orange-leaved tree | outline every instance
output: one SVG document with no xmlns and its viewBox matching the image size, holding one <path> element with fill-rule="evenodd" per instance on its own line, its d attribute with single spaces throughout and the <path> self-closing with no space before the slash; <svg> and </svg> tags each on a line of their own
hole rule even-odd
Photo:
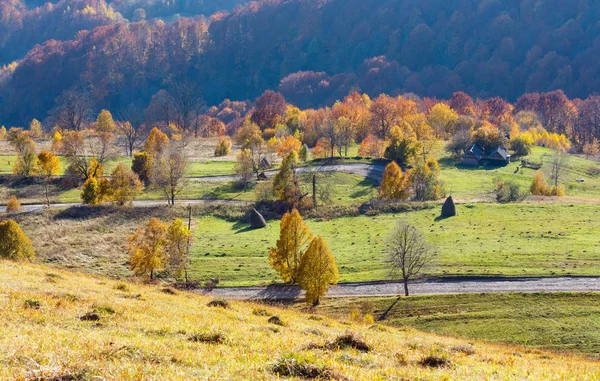
<svg viewBox="0 0 600 381">
<path fill-rule="evenodd" d="M 37 161 L 38 170 L 39 174 L 45 178 L 45 192 L 46 202 L 48 206 L 50 205 L 49 201 L 48 188 L 49 183 L 52 176 L 58 174 L 60 170 L 60 159 L 51 152 L 43 150 L 38 154 Z"/>
<path fill-rule="evenodd" d="M 280 237 L 276 243 L 276 247 L 270 249 L 269 258 L 270 265 L 275 269 L 285 282 L 294 283 L 298 281 L 300 263 L 307 245 L 312 237 L 311 233 L 298 211 L 295 209 L 290 213 L 286 213 L 283 217 L 280 224 Z"/>
<path fill-rule="evenodd" d="M 0 222 L 0 257 L 15 260 L 32 260 L 35 256 L 31 241 L 21 228 L 18 223 L 11 219 L 7 219 L 7 220 Z"/>
<path fill-rule="evenodd" d="M 152 280 L 156 271 L 162 270 L 168 262 L 167 247 L 167 225 L 156 218 L 152 218 L 144 228 L 140 228 L 135 234 L 129 237 L 129 244 L 128 248 L 130 255 L 130 265 L 135 275 L 142 276 L 149 275 L 149 278 Z"/>
<path fill-rule="evenodd" d="M 379 188 L 379 198 L 385 200 L 404 200 L 408 198 L 410 194 L 410 173 L 403 174 L 401 168 L 393 161 L 387 165 L 384 172 L 381 185 Z"/>
<path fill-rule="evenodd" d="M 306 302 L 315 306 L 319 304 L 320 297 L 325 295 L 330 285 L 338 283 L 339 277 L 339 272 L 334 258 L 322 237 L 316 237 L 311 242 L 305 254 L 302 256 L 299 269 L 299 284 L 306 293 Z"/>
</svg>

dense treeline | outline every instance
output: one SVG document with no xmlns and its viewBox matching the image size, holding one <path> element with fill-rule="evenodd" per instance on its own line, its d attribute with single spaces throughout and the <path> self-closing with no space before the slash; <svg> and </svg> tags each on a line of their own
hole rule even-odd
<svg viewBox="0 0 600 381">
<path fill-rule="evenodd" d="M 48 3 L 36 8 L 28 8 L 26 3 L 22 0 L 8 1 L 2 0 L 0 4 L 0 64 L 6 64 L 21 58 L 35 45 L 52 39 L 59 40 L 73 39 L 79 31 L 92 29 L 99 26 L 126 21 L 117 13 L 103 0 L 62 0 L 56 3 Z"/>
<path fill-rule="evenodd" d="M 84 30 L 90 30 L 96 27 L 116 23 L 136 22 L 154 18 L 158 18 L 171 21 L 175 20 L 182 15 L 190 16 L 203 15 L 209 15 L 222 10 L 229 10 L 240 4 L 246 3 L 246 0 L 200 0 L 174 1 L 158 0 L 154 1 L 138 0 L 134 1 L 126 0 L 68 0 L 50 1 L 0 0 L 0 66 L 22 58 L 34 45 L 43 43 L 49 40 L 69 40 L 75 38 L 78 32 Z"/>
<path fill-rule="evenodd" d="M 156 93 L 173 85 L 174 79 L 192 82 L 209 106 L 227 98 L 239 100 L 254 99 L 266 89 L 277 89 L 291 102 L 303 108 L 331 104 L 355 89 L 370 95 L 413 93 L 423 96 L 449 98 L 453 92 L 461 90 L 477 98 L 500 97 L 514 102 L 521 94 L 562 89 L 569 98 L 585 98 L 599 87 L 600 22 L 600 4 L 587 1 L 544 0 L 504 1 L 483 0 L 441 1 L 378 0 L 366 2 L 361 0 L 269 0 L 236 8 L 230 14 L 218 13 L 209 18 L 181 19 L 172 24 L 155 21 L 103 26 L 77 35 L 76 40 L 63 42 L 52 41 L 32 49 L 18 66 L 6 67 L 0 74 L 1 120 L 7 124 L 23 124 L 34 117 L 45 118 L 58 96 L 67 89 L 76 88 L 91 92 L 95 110 L 110 108 L 117 115 L 135 102 L 144 108 Z"/>
</svg>

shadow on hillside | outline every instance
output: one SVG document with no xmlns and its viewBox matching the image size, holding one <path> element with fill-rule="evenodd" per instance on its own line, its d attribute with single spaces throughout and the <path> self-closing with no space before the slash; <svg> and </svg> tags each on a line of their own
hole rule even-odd
<svg viewBox="0 0 600 381">
<path fill-rule="evenodd" d="M 381 321 L 386 320 L 388 316 L 391 311 L 401 299 L 401 297 L 397 297 L 393 302 L 377 319 L 377 321 Z"/>
</svg>

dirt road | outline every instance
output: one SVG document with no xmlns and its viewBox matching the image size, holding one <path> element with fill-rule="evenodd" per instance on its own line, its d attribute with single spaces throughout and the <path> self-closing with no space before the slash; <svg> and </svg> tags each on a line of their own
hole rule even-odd
<svg viewBox="0 0 600 381">
<path fill-rule="evenodd" d="M 486 293 L 524 292 L 600 292 L 600 277 L 556 277 L 554 278 L 462 278 L 417 282 L 409 285 L 409 290 L 412 295 L 433 294 Z M 199 291 L 197 292 L 217 297 L 235 299 L 272 299 L 287 300 L 302 297 L 304 293 L 296 286 L 272 285 L 265 287 L 250 287 L 216 288 L 211 292 Z M 327 294 L 328 297 L 388 296 L 395 296 L 404 293 L 402 284 L 391 282 L 366 282 L 362 283 L 346 283 L 332 286 Z"/>
</svg>

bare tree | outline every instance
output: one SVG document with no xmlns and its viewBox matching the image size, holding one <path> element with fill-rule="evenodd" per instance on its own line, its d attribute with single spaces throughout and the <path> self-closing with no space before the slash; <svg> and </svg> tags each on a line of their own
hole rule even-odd
<svg viewBox="0 0 600 381">
<path fill-rule="evenodd" d="M 404 221 L 399 221 L 389 233 L 386 240 L 386 249 L 387 257 L 386 261 L 389 267 L 390 274 L 393 278 L 402 280 L 404 286 L 405 296 L 409 296 L 408 285 L 409 281 L 415 278 L 420 272 L 424 266 L 432 262 L 437 252 L 430 246 L 429 246 L 421 232 L 413 226 Z"/>
<path fill-rule="evenodd" d="M 72 89 L 64 92 L 56 99 L 56 106 L 49 112 L 51 120 L 63 129 L 68 130 L 80 131 L 85 128 L 85 125 L 91 120 L 92 112 L 92 101 L 89 94 Z"/>
<path fill-rule="evenodd" d="M 116 123 L 117 129 L 117 133 L 119 137 L 119 143 L 123 145 L 126 151 L 126 155 L 130 157 L 133 156 L 133 151 L 137 144 L 141 139 L 142 131 L 142 127 L 144 119 L 144 115 L 143 110 L 130 103 L 119 115 L 119 119 L 122 120 Z"/>
<path fill-rule="evenodd" d="M 549 176 L 552 181 L 553 181 L 554 187 L 558 187 L 559 181 L 563 176 L 569 165 L 570 161 L 570 156 L 563 152 L 557 151 L 552 157 Z"/>
<path fill-rule="evenodd" d="M 203 102 L 198 88 L 190 82 L 182 82 L 180 83 L 176 83 L 170 88 L 169 92 L 176 120 L 176 125 L 185 132 L 191 131 L 193 127 L 195 137 L 199 136 L 198 135 L 200 125 L 198 119 Z"/>
<path fill-rule="evenodd" d="M 151 182 L 154 188 L 162 190 L 169 204 L 174 206 L 175 198 L 187 187 L 186 174 L 189 163 L 187 159 L 178 147 L 170 146 L 153 166 L 151 174 Z"/>
</svg>

